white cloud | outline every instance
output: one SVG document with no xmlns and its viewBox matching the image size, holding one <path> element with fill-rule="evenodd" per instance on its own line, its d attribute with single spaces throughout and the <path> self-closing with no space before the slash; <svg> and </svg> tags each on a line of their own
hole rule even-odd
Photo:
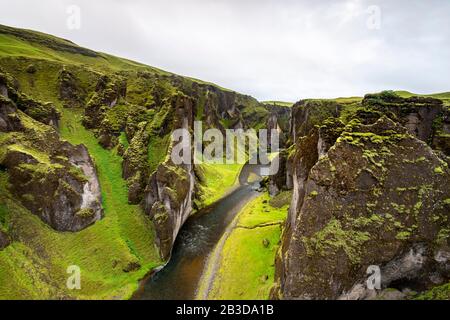
<svg viewBox="0 0 450 320">
<path fill-rule="evenodd" d="M 450 13 L 450 2 L 437 0 L 402 0 L 398 1 L 378 0 L 319 1 L 283 0 L 153 0 L 149 1 L 139 0 L 124 1 L 118 0 L 42 0 L 38 2 L 26 0 L 2 0 L 2 10 L 0 23 L 39 30 L 68 38 L 84 46 L 133 59 L 177 73 L 213 82 L 237 91 L 250 94 L 260 99 L 276 99 L 293 101 L 306 97 L 329 97 L 359 95 L 384 89 L 405 89 L 418 92 L 449 91 L 450 51 L 450 27 L 448 17 Z M 73 3 L 82 8 L 82 30 L 76 31 L 66 29 L 66 7 Z M 372 5 L 379 6 L 382 16 L 380 31 L 367 28 L 367 8 Z"/>
</svg>

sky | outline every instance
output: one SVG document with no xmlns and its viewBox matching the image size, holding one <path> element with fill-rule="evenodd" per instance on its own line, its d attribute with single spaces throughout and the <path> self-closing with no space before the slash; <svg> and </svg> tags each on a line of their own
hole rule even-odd
<svg viewBox="0 0 450 320">
<path fill-rule="evenodd" d="M 260 100 L 277 100 L 294 102 L 304 98 L 333 98 L 347 96 L 360 96 L 366 93 L 392 89 L 406 90 L 418 93 L 450 92 L 450 0 L 309 0 L 49 0 L 1 0 L 0 24 L 37 30 L 69 39 L 82 46 L 134 60 L 169 71 L 211 82 L 239 92 L 251 95 Z"/>
</svg>

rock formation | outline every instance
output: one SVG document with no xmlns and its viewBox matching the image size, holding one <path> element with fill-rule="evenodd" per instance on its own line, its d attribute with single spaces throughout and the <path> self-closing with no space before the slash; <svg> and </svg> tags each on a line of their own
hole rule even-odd
<svg viewBox="0 0 450 320">
<path fill-rule="evenodd" d="M 343 117 L 346 106 L 335 105 L 330 108 L 330 103 L 313 102 L 315 110 L 310 109 L 311 102 L 305 101 L 296 105 L 292 111 L 292 130 L 295 142 L 290 160 L 292 164 L 293 197 L 277 265 L 278 287 L 273 290 L 273 297 L 288 299 L 357 299 L 374 298 L 378 293 L 366 288 L 367 268 L 372 265 L 380 267 L 382 288 L 410 289 L 425 288 L 448 282 L 450 275 L 448 271 L 450 223 L 449 218 L 450 184 L 450 173 L 446 156 L 433 150 L 426 142 L 432 142 L 433 123 L 443 115 L 442 104 L 439 100 L 414 98 L 404 99 L 389 93 L 366 96 L 360 109 L 348 118 Z"/>
<path fill-rule="evenodd" d="M 25 207 L 38 216 L 46 223 L 58 231 L 78 231 L 83 229 L 100 219 L 102 215 L 100 185 L 96 174 L 96 170 L 85 146 L 73 146 L 66 142 L 61 141 L 57 133 L 52 127 L 31 118 L 21 111 L 15 102 L 2 95 L 0 103 L 0 132 L 4 132 L 1 144 L 0 165 L 8 171 L 9 179 L 9 189 L 21 202 Z M 27 111 L 24 99 L 18 99 Z"/>
</svg>

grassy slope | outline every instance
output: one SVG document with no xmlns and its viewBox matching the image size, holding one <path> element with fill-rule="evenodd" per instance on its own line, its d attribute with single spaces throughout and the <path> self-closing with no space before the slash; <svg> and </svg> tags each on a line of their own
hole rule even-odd
<svg viewBox="0 0 450 320">
<path fill-rule="evenodd" d="M 222 198 L 233 189 L 233 187 L 237 184 L 239 175 L 243 166 L 240 164 L 223 165 L 219 164 L 203 164 L 201 165 L 204 175 L 205 181 L 200 187 L 202 192 L 201 199 L 201 207 L 206 207 L 216 202 Z"/>
<path fill-rule="evenodd" d="M 14 224 L 18 230 L 34 230 L 34 235 L 26 232 L 21 242 L 16 242 L 6 250 L 0 253 L 0 288 L 0 297 L 17 298 L 53 298 L 59 295 L 81 298 L 127 298 L 137 286 L 137 280 L 152 268 L 162 263 L 153 244 L 153 228 L 138 206 L 128 205 L 126 184 L 122 178 L 121 159 L 114 151 L 108 151 L 100 147 L 92 133 L 85 129 L 81 124 L 81 110 L 64 109 L 58 98 L 57 76 L 62 64 L 74 71 L 85 87 L 93 87 L 92 72 L 108 73 L 124 70 L 144 70 L 166 75 L 170 73 L 127 60 L 100 53 L 98 57 L 92 57 L 51 49 L 43 45 L 13 36 L 0 33 L 0 65 L 18 80 L 23 91 L 36 99 L 53 102 L 61 113 L 61 137 L 74 144 L 82 143 L 86 145 L 97 166 L 104 202 L 105 218 L 86 230 L 73 234 L 56 233 L 23 208 L 9 200 L 8 213 L 4 213 L 6 207 L 2 205 L 2 216 L 14 217 Z M 212 204 L 223 196 L 235 185 L 242 165 L 205 165 L 204 205 Z M 66 268 L 72 264 L 78 264 L 82 270 L 82 291 L 65 292 Z M 152 168 L 164 155 L 165 141 L 151 141 L 149 148 L 149 161 Z M 138 261 L 143 267 L 139 272 L 124 274 L 122 270 L 128 262 Z M 30 75 L 25 70 L 31 63 L 39 69 L 36 74 Z M 33 261 L 41 261 L 40 269 L 27 267 Z M 126 138 L 122 136 L 121 141 L 127 146 Z M 50 40 L 61 41 L 60 39 L 47 36 Z M 204 83 L 199 80 L 191 80 Z"/>
<path fill-rule="evenodd" d="M 277 101 L 262 101 L 261 103 L 265 104 L 266 105 L 278 106 L 285 107 L 291 107 L 295 104 L 293 102 Z"/>
<path fill-rule="evenodd" d="M 7 192 L 6 172 L 1 174 L 1 189 L 5 191 L 0 198 L 3 207 L 2 214 L 11 226 L 13 233 L 21 237 L 5 250 L 0 252 L 0 298 L 21 299 L 37 299 L 70 297 L 75 298 L 128 298 L 137 287 L 137 281 L 145 275 L 147 271 L 161 264 L 153 244 L 153 230 L 149 220 L 143 215 L 139 206 L 128 206 L 125 183 L 121 177 L 121 161 L 118 156 L 101 148 L 92 135 L 80 125 L 80 116 L 68 111 L 64 113 L 62 134 L 74 143 L 82 142 L 88 146 L 96 162 L 102 187 L 105 212 L 105 218 L 91 227 L 76 233 L 62 233 L 54 231 L 17 203 Z M 64 287 L 67 279 L 66 268 L 72 264 L 81 267 L 81 291 L 69 291 Z M 138 272 L 127 274 L 122 271 L 132 262 L 137 262 L 143 266 Z"/>
<path fill-rule="evenodd" d="M 222 253 L 220 267 L 215 278 L 209 298 L 214 299 L 231 299 L 235 300 L 262 299 L 268 299 L 270 290 L 274 281 L 274 263 L 281 235 L 281 227 L 287 215 L 287 204 L 280 208 L 272 207 L 269 195 L 264 194 L 247 204 L 238 217 L 238 224 L 226 241 Z M 263 243 L 265 239 L 270 242 L 266 248 Z M 248 266 L 246 272 L 242 272 L 242 266 Z"/>
<path fill-rule="evenodd" d="M 429 94 L 421 94 L 413 93 L 406 91 L 398 90 L 400 91 L 394 91 L 395 93 L 404 98 L 408 98 L 410 97 L 417 96 L 430 97 L 443 100 L 448 103 L 450 99 L 450 92 L 439 93 Z M 340 98 L 330 99 L 309 99 L 312 100 L 330 100 L 335 101 L 339 103 L 348 104 L 357 103 L 362 101 L 363 97 L 338 97 Z"/>
<path fill-rule="evenodd" d="M 106 55 L 97 58 L 87 57 L 76 54 L 56 51 L 34 44 L 30 44 L 14 37 L 0 34 L 0 64 L 17 78 L 25 92 L 35 98 L 45 101 L 52 101 L 62 113 L 61 130 L 62 137 L 74 144 L 82 143 L 86 145 L 97 166 L 102 189 L 105 212 L 105 218 L 91 227 L 78 233 L 58 233 L 49 228 L 37 218 L 9 199 L 5 201 L 8 209 L 7 215 L 15 229 L 20 230 L 21 242 L 15 242 L 0 254 L 0 298 L 52 298 L 66 296 L 78 298 L 128 298 L 137 287 L 137 281 L 145 275 L 149 270 L 162 263 L 153 244 L 153 227 L 138 206 L 128 205 L 126 184 L 122 178 L 121 159 L 114 151 L 108 151 L 100 147 L 92 133 L 85 129 L 81 124 L 81 111 L 63 109 L 57 97 L 56 76 L 61 63 L 75 67 L 85 67 L 108 72 L 112 70 L 141 68 L 141 65 Z M 65 291 L 66 268 L 73 264 L 80 266 L 82 274 L 81 291 Z M 38 66 L 45 65 L 33 78 L 23 70 L 30 61 Z M 131 262 L 138 262 L 143 266 L 139 271 L 125 274 L 122 270 Z M 2 189 L 6 188 L 4 173 Z M 89 77 L 83 80 L 89 83 Z"/>
</svg>

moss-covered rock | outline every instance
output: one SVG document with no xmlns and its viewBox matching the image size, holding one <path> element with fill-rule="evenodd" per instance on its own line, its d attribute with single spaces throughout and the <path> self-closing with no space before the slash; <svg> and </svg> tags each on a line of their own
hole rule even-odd
<svg viewBox="0 0 450 320">
<path fill-rule="evenodd" d="M 53 128 L 34 120 L 15 108 L 11 101 L 5 108 L 8 118 L 0 118 L 7 122 L 8 133 L 3 134 L 0 144 L 0 163 L 7 171 L 10 191 L 28 209 L 56 230 L 65 231 L 78 231 L 85 228 L 101 218 L 102 214 L 100 188 L 93 162 L 84 146 L 73 146 L 66 142 L 62 142 Z M 88 211 L 92 213 L 88 215 L 79 213 Z M 11 123 L 11 117 L 16 121 Z"/>
<path fill-rule="evenodd" d="M 274 297 L 313 299 L 335 299 L 340 297 L 365 298 L 366 291 L 358 295 L 358 283 L 365 283 L 367 266 L 376 265 L 381 267 L 383 274 L 382 284 L 384 288 L 406 279 L 424 286 L 434 285 L 436 270 L 441 270 L 441 280 L 449 276 L 442 268 L 448 263 L 448 259 L 436 259 L 436 255 L 446 256 L 448 239 L 443 230 L 448 230 L 450 222 L 445 201 L 449 196 L 450 173 L 448 167 L 429 146 L 409 134 L 407 129 L 383 116 L 375 124 L 365 125 L 357 122 L 347 125 L 335 144 L 302 176 L 308 177 L 294 187 L 294 199 L 301 199 L 291 206 L 290 218 L 291 228 L 290 236 L 285 236 L 277 273 L 280 280 L 280 288 L 274 291 Z M 305 166 L 306 161 L 294 157 L 294 172 Z M 317 144 L 303 150 L 300 155 L 317 152 Z M 437 174 L 434 169 L 441 166 L 442 173 Z M 308 136 L 299 141 L 313 138 Z"/>
<path fill-rule="evenodd" d="M 0 94 L 0 132 L 4 132 L 19 131 L 24 129 L 17 114 L 17 109 L 15 105 L 8 99 L 3 98 Z"/>
<path fill-rule="evenodd" d="M 409 98 L 403 98 L 391 91 L 385 91 L 378 94 L 370 94 L 365 96 L 362 105 L 368 108 L 377 110 L 379 112 L 402 124 L 407 128 L 409 133 L 415 136 L 419 139 L 430 144 L 434 134 L 433 125 L 435 120 L 442 115 L 444 109 L 442 100 L 429 97 L 418 97 L 414 96 Z"/>
<path fill-rule="evenodd" d="M 6 104 L 8 100 L 14 103 L 17 108 L 36 120 L 48 125 L 58 128 L 59 125 L 60 115 L 52 103 L 43 103 L 33 99 L 18 90 L 15 79 L 14 79 L 8 74 L 4 72 L 0 68 L 0 102 Z M 5 124 L 0 123 L 0 127 L 6 127 Z"/>
<path fill-rule="evenodd" d="M 129 191 L 129 199 L 130 203 L 137 204 L 141 202 L 143 196 L 143 192 L 149 176 L 149 169 L 147 159 L 147 149 L 149 141 L 149 135 L 147 129 L 148 122 L 142 122 L 139 127 L 139 131 L 134 136 L 124 155 L 123 168 L 123 177 L 128 181 Z"/>
<path fill-rule="evenodd" d="M 83 107 L 85 102 L 86 94 L 81 86 L 79 82 L 80 82 L 76 75 L 65 68 L 63 68 L 60 73 L 58 77 L 59 93 L 59 98 L 64 102 L 64 106 L 69 108 L 78 107 Z"/>
</svg>

